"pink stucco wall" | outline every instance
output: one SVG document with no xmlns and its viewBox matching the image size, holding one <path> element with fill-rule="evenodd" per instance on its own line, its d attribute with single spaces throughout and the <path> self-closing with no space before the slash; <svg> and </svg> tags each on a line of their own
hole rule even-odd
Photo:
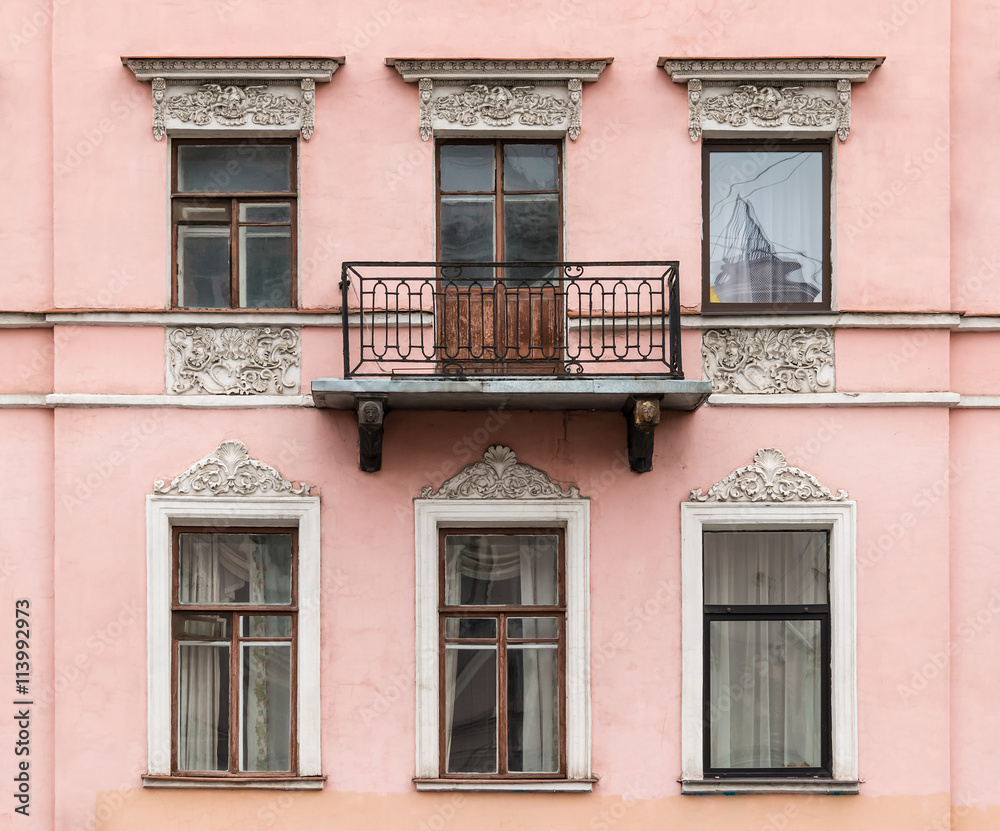
<svg viewBox="0 0 1000 831">
<path fill-rule="evenodd" d="M 0 596 L 3 610 L 29 595 L 34 622 L 33 683 L 40 696 L 33 736 L 34 828 L 301 828 L 332 824 L 356 828 L 787 828 L 930 829 L 951 817 L 961 831 L 985 831 L 1000 826 L 995 754 L 998 620 L 991 605 L 1000 590 L 993 529 L 996 411 L 924 406 L 774 407 L 759 395 L 738 406 L 708 405 L 694 414 L 663 412 L 651 474 L 627 472 L 624 425 L 618 413 L 562 413 L 390 412 L 381 473 L 359 473 L 355 415 L 297 407 L 199 409 L 87 399 L 87 407 L 28 407 L 16 394 L 165 395 L 165 327 L 180 315 L 145 323 L 124 317 L 0 327 L 6 374 L 0 374 L 0 449 L 10 491 L 0 525 Z M 434 145 L 419 140 L 417 91 L 383 62 L 386 56 L 604 57 L 616 59 L 597 83 L 585 86 L 582 136 L 566 145 L 566 254 L 571 260 L 677 259 L 681 264 L 681 302 L 692 321 L 700 303 L 701 147 L 687 137 L 687 92 L 656 67 L 657 56 L 887 55 L 886 63 L 854 91 L 852 136 L 835 147 L 835 294 L 837 311 L 997 314 L 997 164 L 991 153 L 1000 117 L 987 105 L 1000 7 L 991 0 L 899 4 L 896 0 L 790 3 L 786 0 L 684 0 L 674 4 L 580 0 L 428 0 L 149 2 L 60 3 L 55 18 L 31 24 L 39 5 L 10 0 L 0 10 L 0 93 L 12 118 L 0 123 L 0 153 L 6 160 L 0 229 L 6 275 L 0 282 L 0 313 L 78 310 L 157 311 L 168 309 L 168 143 L 152 140 L 150 93 L 118 60 L 121 55 L 341 55 L 348 61 L 316 94 L 316 134 L 299 145 L 301 306 L 310 313 L 338 307 L 341 261 L 434 259 Z M 758 447 L 776 447 L 834 491 L 843 487 L 858 504 L 858 691 L 861 797 L 680 797 L 680 501 L 749 462 Z M 591 499 L 591 650 L 594 795 L 418 794 L 414 790 L 414 496 L 457 472 L 498 443 Z M 309 482 L 322 500 L 322 749 L 326 787 L 318 793 L 143 790 L 147 731 L 145 496 L 230 438 L 291 479 Z M 933 328 L 837 328 L 835 346 L 837 392 L 1000 394 L 997 334 L 959 331 L 958 316 Z M 325 324 L 302 328 L 303 393 L 311 380 L 341 374 L 341 331 Z M 693 322 L 682 335 L 686 377 L 701 378 L 700 331 Z M 0 681 L 8 688 L 14 653 L 9 638 L 0 647 Z M 3 750 L 0 771 L 10 781 L 13 757 Z M 20 823 L 3 796 L 0 819 Z M 0 748 L 8 746 L 10 723 L 0 719 Z"/>
</svg>

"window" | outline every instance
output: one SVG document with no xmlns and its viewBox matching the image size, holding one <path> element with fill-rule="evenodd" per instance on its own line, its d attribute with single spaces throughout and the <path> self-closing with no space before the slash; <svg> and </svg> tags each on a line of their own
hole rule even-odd
<svg viewBox="0 0 1000 831">
<path fill-rule="evenodd" d="M 845 502 L 738 505 L 689 502 L 682 505 L 683 637 L 682 743 L 684 792 L 726 791 L 811 790 L 822 792 L 858 792 L 855 666 L 854 504 Z"/>
<path fill-rule="evenodd" d="M 417 769 L 415 779 L 418 790 L 502 790 L 591 791 L 593 783 L 590 768 L 589 631 L 589 500 L 576 496 L 565 498 L 539 497 L 459 498 L 457 486 L 444 496 L 415 499 L 417 575 Z M 529 479 L 511 479 L 494 491 L 519 494 Z"/>
<path fill-rule="evenodd" d="M 197 139 L 173 141 L 172 190 L 173 307 L 182 308 L 288 308 L 297 305 L 296 264 L 296 141 L 283 139 L 237 141 Z"/>
<path fill-rule="evenodd" d="M 489 141 L 455 140 L 438 142 L 438 245 L 440 261 L 454 263 L 501 262 L 554 262 L 562 260 L 561 226 L 562 220 L 560 141 Z M 545 373 L 555 371 L 564 332 L 561 295 L 556 270 L 550 267 L 508 265 L 503 268 L 477 267 L 443 268 L 437 307 L 440 356 L 444 364 L 455 363 L 467 372 L 507 373 L 519 371 Z"/>
<path fill-rule="evenodd" d="M 441 755 L 443 776 L 564 777 L 565 757 L 562 723 L 564 694 L 565 634 L 564 550 L 562 529 L 509 530 L 441 530 L 441 659 L 442 674 Z"/>
<path fill-rule="evenodd" d="M 157 492 L 147 497 L 148 646 L 149 702 L 148 770 L 143 779 L 144 787 L 269 787 L 315 790 L 323 786 L 320 750 L 320 502 L 304 487 L 296 488 L 272 468 L 250 457 L 240 443 L 229 442 L 167 485 L 157 482 Z M 192 490 L 191 483 L 201 476 L 212 477 L 214 491 L 202 484 Z M 239 456 L 225 454 L 238 444 Z"/>
<path fill-rule="evenodd" d="M 194 775 L 288 775 L 296 770 L 295 703 L 297 603 L 295 578 L 297 539 L 296 529 L 231 528 L 221 531 L 208 528 L 173 528 L 174 573 L 172 674 L 174 687 L 172 773 Z"/>
<path fill-rule="evenodd" d="M 704 741 L 705 771 L 708 776 L 780 774 L 800 776 L 830 775 L 829 754 L 830 683 L 829 676 L 828 532 L 819 531 L 705 531 L 703 535 L 705 663 Z"/>
<path fill-rule="evenodd" d="M 705 141 L 703 147 L 703 311 L 708 312 L 748 312 L 821 311 L 831 309 L 830 141 L 798 142 Z"/>
</svg>

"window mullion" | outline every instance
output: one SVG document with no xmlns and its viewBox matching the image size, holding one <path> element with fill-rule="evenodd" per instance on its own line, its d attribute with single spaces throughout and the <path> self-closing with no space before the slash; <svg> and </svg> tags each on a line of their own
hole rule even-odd
<svg viewBox="0 0 1000 831">
<path fill-rule="evenodd" d="M 498 774 L 503 775 L 508 774 L 507 738 L 507 695 L 506 614 L 500 613 L 497 617 L 497 625 L 498 629 L 497 638 L 497 732 Z"/>
<path fill-rule="evenodd" d="M 238 238 L 239 240 L 239 198 L 232 198 L 230 224 L 230 308 L 241 308 L 239 293 L 239 278 L 240 268 Z"/>
<path fill-rule="evenodd" d="M 231 774 L 239 773 L 240 706 L 241 702 L 239 679 L 241 662 L 241 653 L 240 638 L 238 629 L 240 612 L 233 612 L 231 626 L 230 687 L 229 701 L 230 707 L 229 726 L 230 724 L 229 749 L 230 759 L 229 770 Z"/>
</svg>

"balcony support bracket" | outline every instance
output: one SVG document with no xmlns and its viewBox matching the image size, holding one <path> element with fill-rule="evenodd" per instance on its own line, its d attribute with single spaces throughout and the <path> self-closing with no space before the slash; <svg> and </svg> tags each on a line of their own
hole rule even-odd
<svg viewBox="0 0 1000 831">
<path fill-rule="evenodd" d="M 654 431 L 660 420 L 660 396 L 638 396 L 630 395 L 622 410 L 626 420 L 628 453 L 630 469 L 637 473 L 649 472 L 652 468 L 652 461 L 654 446 Z"/>
<path fill-rule="evenodd" d="M 358 421 L 359 437 L 359 468 L 365 472 L 375 472 L 380 470 L 382 465 L 383 431 L 383 424 L 386 411 L 387 393 L 355 394 L 355 407 Z"/>
</svg>

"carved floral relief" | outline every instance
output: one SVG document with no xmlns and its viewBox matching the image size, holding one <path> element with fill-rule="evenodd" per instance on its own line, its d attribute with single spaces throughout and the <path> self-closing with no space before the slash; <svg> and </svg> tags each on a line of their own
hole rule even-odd
<svg viewBox="0 0 1000 831">
<path fill-rule="evenodd" d="M 194 92 L 177 94 L 168 98 L 165 103 L 166 115 L 181 122 L 204 126 L 213 122 L 225 126 L 240 126 L 250 123 L 260 126 L 282 126 L 297 123 L 308 107 L 306 103 L 290 96 L 275 94 L 265 85 L 246 86 L 205 83 Z"/>
<path fill-rule="evenodd" d="M 298 394 L 300 387 L 300 331 L 287 327 L 182 327 L 167 330 L 167 390 L 169 394 L 272 395 Z"/>
<path fill-rule="evenodd" d="M 239 441 L 225 441 L 216 450 L 191 466 L 168 484 L 161 480 L 154 482 L 154 494 L 160 495 L 221 496 L 305 496 L 310 494 L 310 486 L 303 483 L 296 484 L 286 479 L 274 468 L 252 457 L 243 443 Z"/>
<path fill-rule="evenodd" d="M 515 452 L 508 447 L 496 445 L 488 448 L 484 455 L 483 461 L 471 464 L 443 484 L 435 494 L 432 485 L 422 488 L 421 497 L 435 499 L 471 498 L 478 499 L 522 499 L 526 498 L 541 499 L 579 498 L 579 488 L 572 486 L 565 491 L 544 472 L 518 461 Z"/>
<path fill-rule="evenodd" d="M 834 339 L 832 330 L 820 328 L 804 328 L 780 329 L 764 327 L 748 328 L 708 329 L 703 333 L 702 346 L 703 369 L 706 378 L 712 382 L 713 392 L 754 394 L 765 393 L 810 393 L 834 391 Z"/>
<path fill-rule="evenodd" d="M 800 469 L 789 466 L 783 453 L 773 448 L 760 448 L 755 455 L 753 464 L 739 468 L 715 484 L 704 494 L 700 488 L 690 491 L 690 501 L 703 502 L 786 502 L 845 501 L 848 497 L 847 491 L 841 490 L 835 495 L 812 475 Z"/>
</svg>

